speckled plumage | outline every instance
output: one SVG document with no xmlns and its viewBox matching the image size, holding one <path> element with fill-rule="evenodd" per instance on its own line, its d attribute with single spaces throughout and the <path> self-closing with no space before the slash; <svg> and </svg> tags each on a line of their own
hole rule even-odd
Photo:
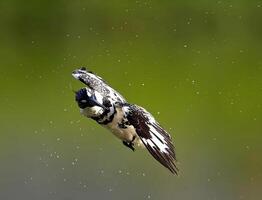
<svg viewBox="0 0 262 200">
<path fill-rule="evenodd" d="M 135 151 L 135 146 L 145 146 L 152 156 L 173 173 L 177 175 L 178 169 L 175 163 L 176 163 L 176 159 L 174 147 L 170 136 L 159 124 L 150 113 L 143 108 L 133 104 L 129 104 L 120 94 L 108 85 L 105 82 L 102 78 L 83 68 L 73 71 L 72 75 L 79 80 L 88 86 L 87 88 L 83 88 L 76 92 L 76 100 L 80 108 L 80 112 L 85 116 L 94 120 L 109 130 L 122 141 L 124 145 Z"/>
</svg>

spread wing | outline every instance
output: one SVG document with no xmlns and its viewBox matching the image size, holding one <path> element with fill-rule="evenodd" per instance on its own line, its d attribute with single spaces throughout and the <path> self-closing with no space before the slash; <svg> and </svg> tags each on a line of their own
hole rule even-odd
<svg viewBox="0 0 262 200">
<path fill-rule="evenodd" d="M 82 67 L 82 68 L 74 70 L 72 73 L 73 77 L 79 80 L 89 87 L 90 88 L 98 92 L 104 97 L 109 97 L 113 100 L 117 102 L 124 103 L 126 103 L 126 100 L 116 91 L 108 85 L 107 84 L 102 78 L 94 74 L 90 71 L 86 70 L 86 68 Z"/>
<path fill-rule="evenodd" d="M 175 163 L 176 161 L 174 146 L 172 143 L 170 135 L 157 123 L 151 114 L 144 109 L 135 105 L 131 105 L 127 107 L 129 111 L 127 117 L 129 121 L 135 128 L 138 135 L 142 141 L 145 146 L 153 157 L 172 172 L 177 175 L 178 169 Z"/>
</svg>

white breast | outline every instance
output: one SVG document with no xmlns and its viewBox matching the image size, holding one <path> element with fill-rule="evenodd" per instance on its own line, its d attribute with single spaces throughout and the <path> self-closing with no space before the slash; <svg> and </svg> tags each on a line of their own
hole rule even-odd
<svg viewBox="0 0 262 200">
<path fill-rule="evenodd" d="M 143 146 L 142 142 L 139 137 L 136 133 L 136 132 L 133 126 L 127 126 L 127 128 L 123 129 L 124 128 L 119 128 L 118 124 L 122 123 L 122 118 L 123 120 L 124 114 L 122 108 L 116 108 L 116 112 L 117 111 L 114 117 L 112 122 L 106 125 L 102 125 L 111 131 L 115 136 L 124 141 L 132 141 L 133 137 L 135 136 L 136 138 L 134 142 L 137 146 Z"/>
</svg>

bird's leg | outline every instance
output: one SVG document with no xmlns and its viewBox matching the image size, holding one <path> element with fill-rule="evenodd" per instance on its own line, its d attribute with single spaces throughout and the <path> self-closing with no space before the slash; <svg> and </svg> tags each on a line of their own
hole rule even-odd
<svg viewBox="0 0 262 200">
<path fill-rule="evenodd" d="M 132 150 L 135 151 L 135 149 L 132 144 L 133 143 L 131 143 L 124 141 L 123 140 L 123 144 Z"/>
<path fill-rule="evenodd" d="M 133 143 L 136 137 L 137 136 L 133 136 L 132 140 L 130 142 L 124 141 L 123 140 L 123 144 L 132 150 L 135 151 L 134 144 L 135 143 Z"/>
</svg>

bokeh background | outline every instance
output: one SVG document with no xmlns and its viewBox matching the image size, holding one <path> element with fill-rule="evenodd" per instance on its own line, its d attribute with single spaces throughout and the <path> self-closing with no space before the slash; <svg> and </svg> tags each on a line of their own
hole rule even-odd
<svg viewBox="0 0 262 200">
<path fill-rule="evenodd" d="M 10 200 L 35 199 L 41 200 L 102 199 L 196 199 L 224 200 L 241 199 L 256 200 L 261 199 L 262 177 L 262 33 L 262 2 L 258 0 L 181 1 L 161 0 L 113 0 L 37 1 L 1 0 L 0 5 L 0 83 L 1 87 L 0 110 L 0 199 Z M 85 66 L 100 75 L 131 102 L 141 105 L 154 114 L 159 121 L 171 134 L 175 142 L 180 171 L 180 176 L 176 177 L 158 163 L 144 150 L 138 150 L 134 153 L 124 146 L 105 129 L 80 115 L 74 100 L 73 92 L 84 85 L 72 78 L 71 71 L 80 66 Z"/>
</svg>

